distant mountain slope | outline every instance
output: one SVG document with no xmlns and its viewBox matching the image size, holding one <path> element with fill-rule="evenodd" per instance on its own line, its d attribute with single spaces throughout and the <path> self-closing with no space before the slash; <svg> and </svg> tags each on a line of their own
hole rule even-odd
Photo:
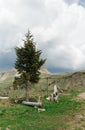
<svg viewBox="0 0 85 130">
<path fill-rule="evenodd" d="M 13 69 L 15 70 L 8 71 L 0 72 L 0 82 L 3 82 L 7 80 L 11 80 L 14 79 L 15 76 L 18 76 L 18 74 L 17 70 Z M 40 72 L 42 74 L 52 74 L 46 69 L 41 69 Z"/>
<path fill-rule="evenodd" d="M 85 71 L 78 71 L 80 72 L 69 73 L 65 73 L 61 75 L 58 75 L 58 82 L 60 86 L 65 88 L 72 89 L 82 89 L 80 88 L 85 89 Z"/>
<path fill-rule="evenodd" d="M 68 72 L 70 73 L 57 74 L 59 75 L 56 74 L 56 75 L 49 72 L 48 70 L 44 69 L 39 71 L 41 72 L 41 79 L 39 83 L 42 83 L 42 86 L 46 86 L 48 81 L 48 85 L 50 82 L 56 81 L 57 84 L 61 87 L 65 89 L 72 89 L 81 88 L 85 89 L 85 71 L 81 71 L 73 73 Z M 17 71 L 15 70 L 10 70 L 12 71 L 2 72 L 0 74 L 0 87 L 12 85 L 12 83 L 14 79 L 14 77 L 18 75 Z"/>
<path fill-rule="evenodd" d="M 10 80 L 14 78 L 17 74 L 17 71 L 15 70 L 10 71 L 0 72 L 0 82 L 4 82 L 6 80 Z"/>
</svg>

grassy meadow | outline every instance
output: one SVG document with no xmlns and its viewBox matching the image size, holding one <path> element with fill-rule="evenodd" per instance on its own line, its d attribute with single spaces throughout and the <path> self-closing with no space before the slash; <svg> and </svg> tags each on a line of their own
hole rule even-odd
<svg viewBox="0 0 85 130">
<path fill-rule="evenodd" d="M 47 111 L 43 112 L 38 112 L 38 108 L 26 106 L 19 103 L 15 104 L 16 103 L 12 103 L 9 101 L 5 101 L 7 100 L 1 101 L 0 99 L 0 129 L 3 130 L 7 130 L 5 129 L 9 128 L 9 130 L 84 130 L 85 128 L 85 102 L 80 100 L 75 100 L 75 99 L 80 92 L 72 91 L 73 92 L 65 93 L 61 94 L 59 97 L 59 101 L 58 103 L 46 101 L 44 96 L 42 99 L 43 104 L 43 108 Z"/>
<path fill-rule="evenodd" d="M 60 82 L 58 84 L 61 88 L 66 89 L 68 88 L 68 84 L 70 84 L 71 87 L 70 80 L 70 78 L 66 79 L 65 85 L 64 85 L 62 77 L 64 76 L 62 75 L 50 75 L 42 74 L 39 83 L 35 85 L 30 88 L 30 93 L 31 101 L 36 101 L 38 100 L 38 96 L 41 96 L 41 100 L 43 103 L 43 108 L 46 110 L 43 112 L 39 112 L 37 108 L 23 105 L 22 103 L 13 103 L 11 99 L 16 97 L 21 97 L 25 96 L 25 91 L 20 89 L 16 90 L 11 89 L 8 94 L 10 98 L 9 100 L 0 100 L 0 130 L 85 130 L 85 100 L 78 97 L 79 93 L 85 92 L 84 86 L 82 90 L 82 86 L 79 85 L 78 88 L 71 86 L 73 87 L 69 89 L 65 91 L 59 95 L 59 99 L 58 103 L 56 102 L 52 102 L 46 101 L 46 97 L 52 93 L 53 89 L 53 85 L 47 86 L 47 84 L 53 82 L 54 80 L 59 81 L 60 79 Z M 8 85 L 9 86 L 10 85 L 11 87 L 13 78 L 9 78 L 5 80 L 3 81 L 5 82 L 1 82 L 0 87 L 0 93 L 6 93 L 4 88 Z M 50 77 L 48 81 L 47 79 L 48 75 Z M 63 85 L 64 87 L 61 86 Z"/>
</svg>

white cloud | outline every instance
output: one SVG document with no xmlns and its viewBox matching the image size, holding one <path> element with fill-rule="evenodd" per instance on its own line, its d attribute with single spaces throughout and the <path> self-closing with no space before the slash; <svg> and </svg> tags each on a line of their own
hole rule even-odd
<svg viewBox="0 0 85 130">
<path fill-rule="evenodd" d="M 56 14 L 54 18 L 51 22 L 49 27 L 42 29 L 40 36 L 42 42 L 43 41 L 44 43 L 44 48 L 48 48 L 47 51 L 48 55 L 49 63 L 51 66 L 56 68 L 56 69 L 60 68 L 62 69 L 66 68 L 70 70 L 85 69 L 85 63 L 84 58 L 85 54 L 84 52 L 85 34 L 85 11 L 84 7 L 81 6 L 77 4 L 79 2 L 77 1 L 76 1 L 72 4 L 71 5 L 67 5 L 64 1 L 55 1 L 55 4 L 53 2 L 53 4 L 51 2 L 51 5 L 55 5 L 56 7 L 59 5 L 60 8 L 58 10 L 58 8 L 54 11 L 52 8 L 52 6 L 50 10 L 51 14 L 53 14 L 53 10 L 57 15 Z M 46 8 L 47 10 L 50 8 L 49 4 Z M 62 4 L 59 3 L 61 2 Z M 39 28 L 38 29 L 39 31 Z"/>
<path fill-rule="evenodd" d="M 0 56 L 2 52 L 6 52 L 10 50 L 10 48 L 21 45 L 22 44 L 21 40 L 23 39 L 24 35 L 27 31 L 28 28 L 33 32 L 34 38 L 37 43 L 37 48 L 38 46 L 42 50 L 44 54 L 42 55 L 47 56 L 48 56 L 48 60 L 49 68 L 55 68 L 55 72 L 56 71 L 61 69 L 61 71 L 66 70 L 74 70 L 85 69 L 85 59 L 84 61 L 85 53 L 85 35 L 85 8 L 79 4 L 81 2 L 78 0 L 71 0 L 73 1 L 67 0 L 17 0 L 13 0 L 15 1 L 7 0 L 0 0 Z"/>
</svg>

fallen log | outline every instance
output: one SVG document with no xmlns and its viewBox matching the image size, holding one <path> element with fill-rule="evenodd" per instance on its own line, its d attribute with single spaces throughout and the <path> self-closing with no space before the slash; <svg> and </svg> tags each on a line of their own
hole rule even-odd
<svg viewBox="0 0 85 130">
<path fill-rule="evenodd" d="M 9 99 L 9 97 L 6 97 L 0 96 L 0 100 L 1 99 L 5 100 L 3 99 Z"/>
<path fill-rule="evenodd" d="M 22 104 L 30 106 L 42 107 L 43 106 L 42 102 L 29 102 L 23 101 Z"/>
</svg>

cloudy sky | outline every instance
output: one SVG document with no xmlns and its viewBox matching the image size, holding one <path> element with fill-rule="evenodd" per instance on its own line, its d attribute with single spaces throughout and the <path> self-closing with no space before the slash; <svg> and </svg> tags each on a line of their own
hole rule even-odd
<svg viewBox="0 0 85 130">
<path fill-rule="evenodd" d="M 34 37 L 34 41 L 35 40 L 37 44 L 37 48 L 42 50 L 42 57 L 47 57 L 46 67 L 50 70 L 49 71 L 57 73 L 62 72 L 72 71 L 85 70 L 85 0 L 0 0 L 0 71 L 7 70 L 9 70 L 13 68 L 16 57 L 14 49 L 16 46 L 20 46 L 23 45 L 22 38 L 23 40 L 24 36 L 29 28 Z"/>
</svg>

